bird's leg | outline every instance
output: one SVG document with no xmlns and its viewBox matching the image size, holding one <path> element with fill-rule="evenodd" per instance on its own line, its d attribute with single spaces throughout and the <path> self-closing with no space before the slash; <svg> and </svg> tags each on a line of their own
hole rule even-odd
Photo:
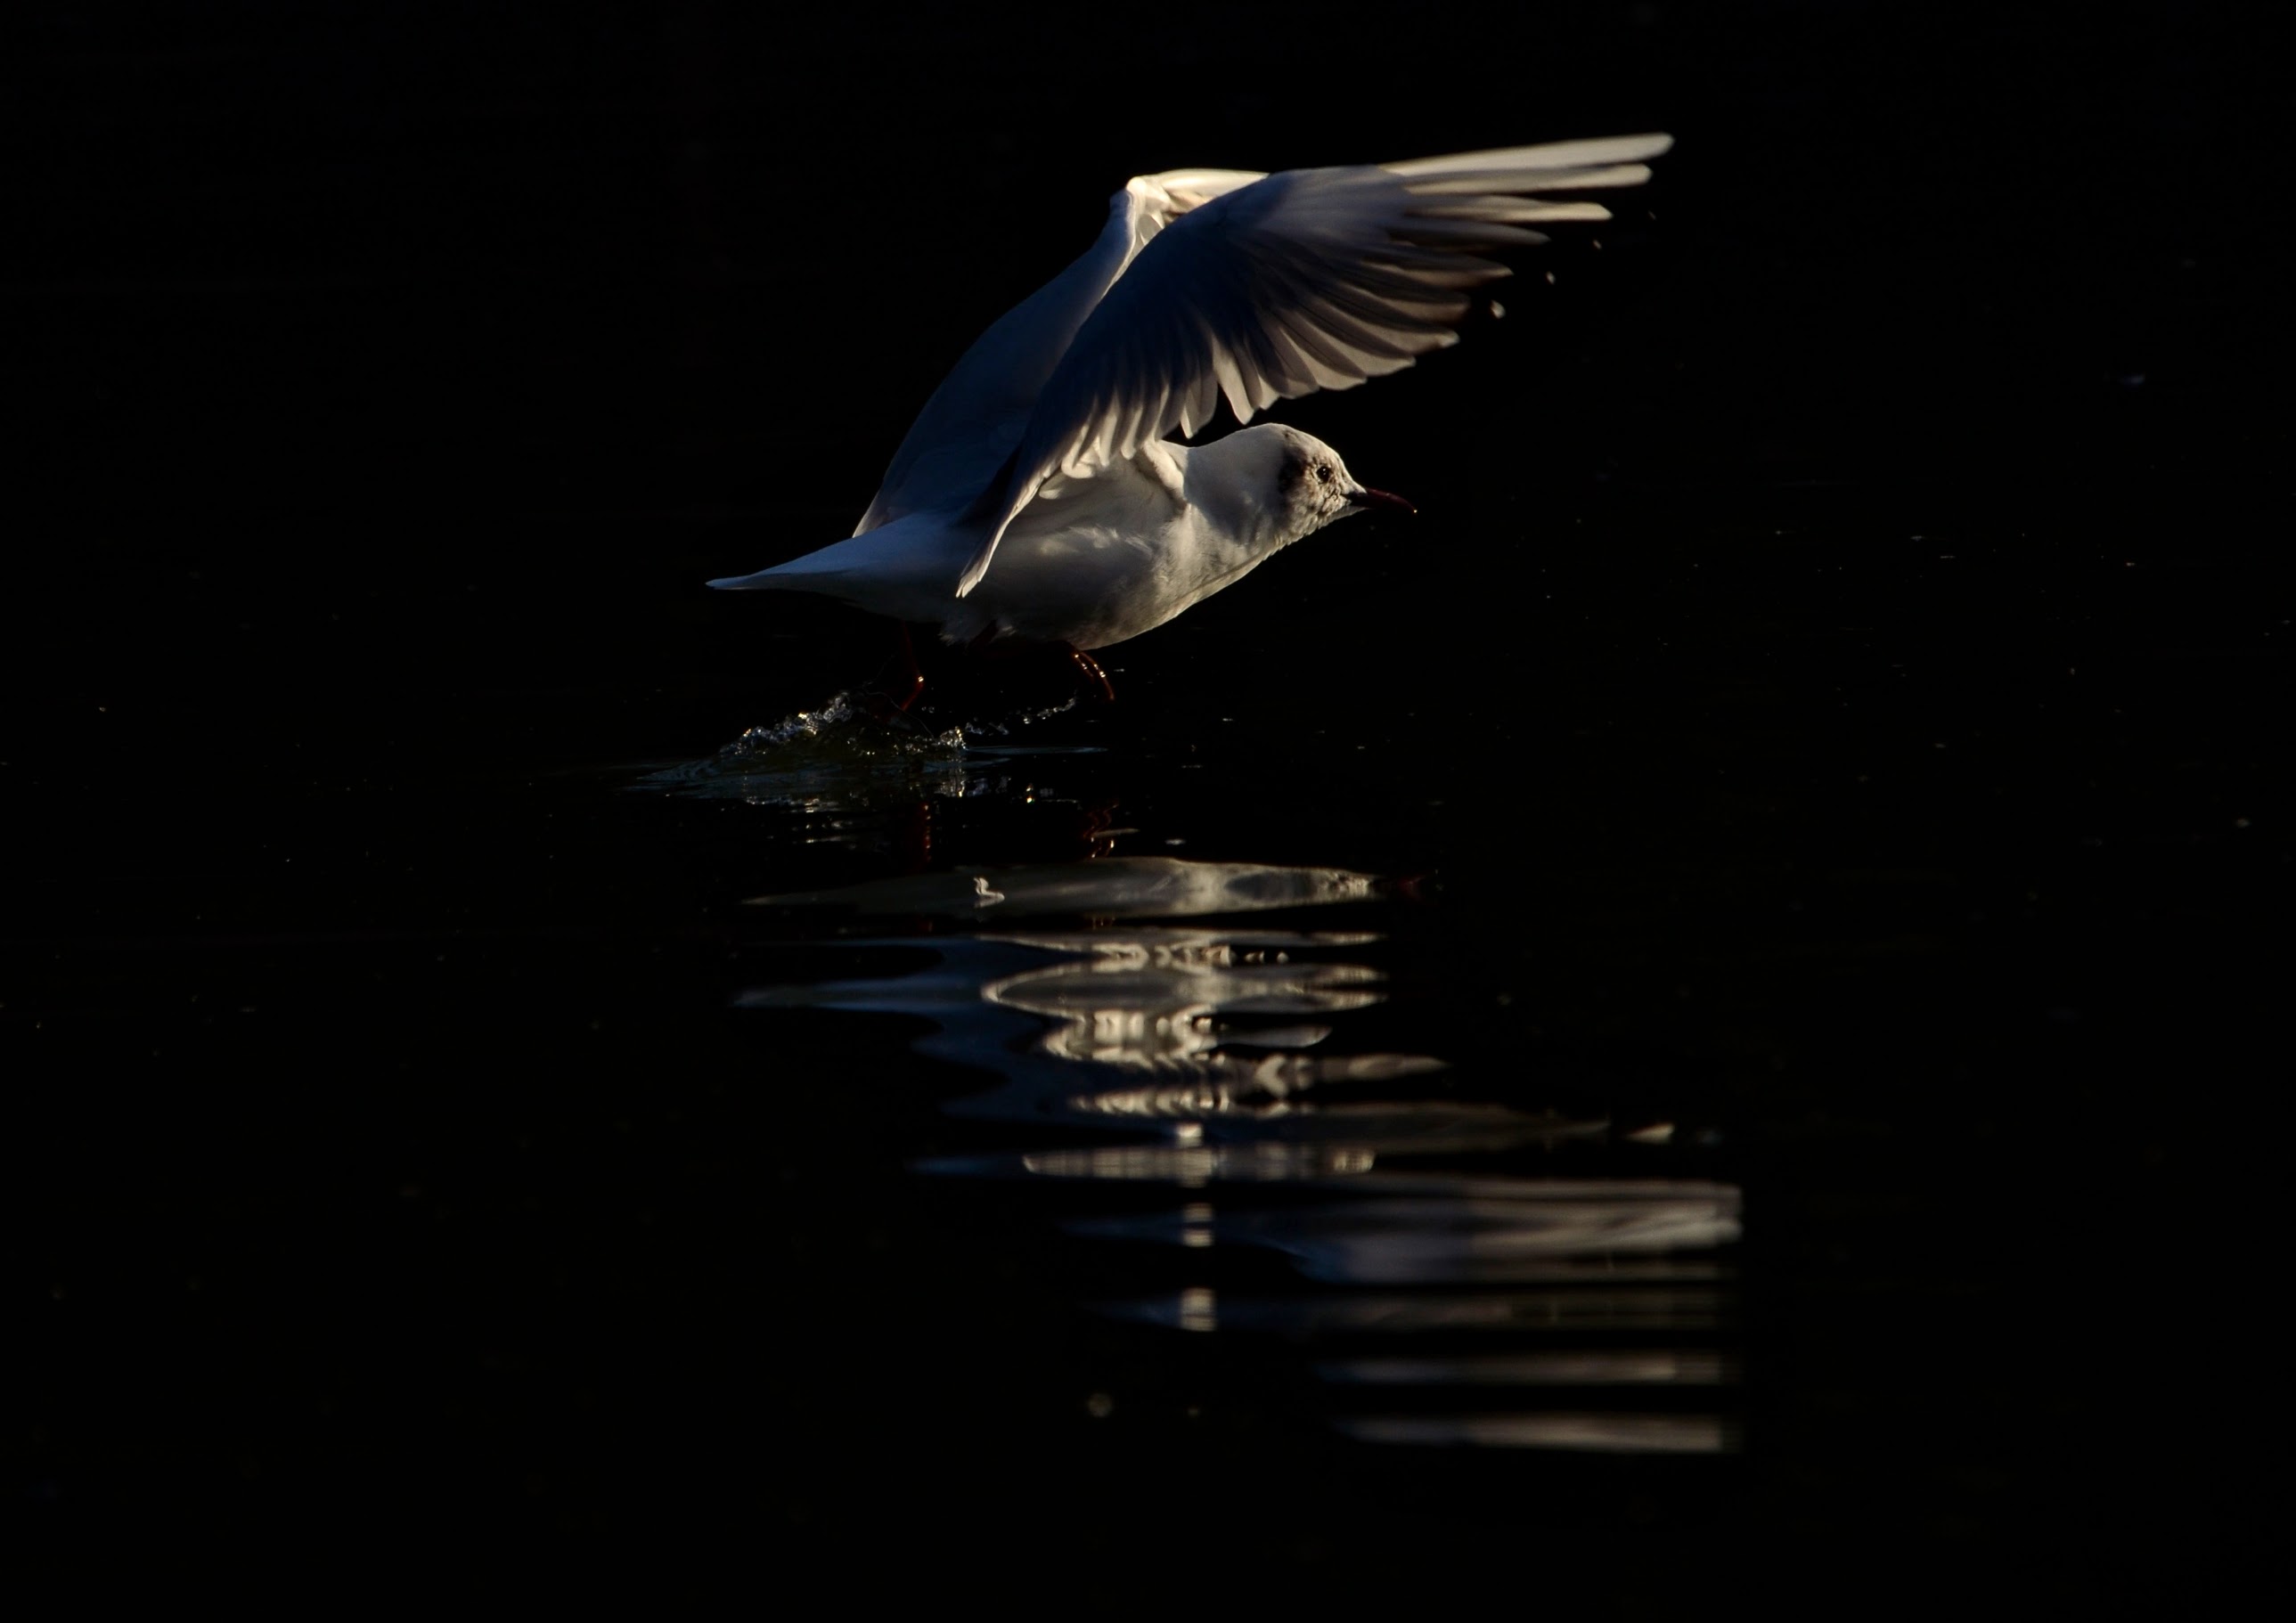
<svg viewBox="0 0 2296 1623">
<path fill-rule="evenodd" d="M 925 684 L 906 622 L 894 621 L 899 637 L 898 670 L 889 681 L 882 668 L 872 684 L 883 682 L 886 690 L 865 689 L 856 695 L 856 704 L 873 719 L 887 725 L 898 724 L 913 727 L 916 725 L 907 713 L 921 694 Z"/>
<path fill-rule="evenodd" d="M 1064 641 L 1004 640 L 993 626 L 976 635 L 968 645 L 971 652 L 988 660 L 1003 660 L 1022 656 L 1039 658 L 1049 649 L 1069 662 L 1078 673 L 1098 688 L 1104 702 L 1113 702 L 1114 695 L 1111 683 L 1101 665 L 1091 654 Z"/>
<path fill-rule="evenodd" d="M 920 696 L 925 684 L 924 678 L 919 667 L 906 622 L 896 620 L 900 640 L 902 662 L 906 682 L 906 694 L 897 701 L 896 709 L 905 714 Z"/>
<path fill-rule="evenodd" d="M 1112 686 L 1103 668 L 1089 652 L 1062 643 L 1067 656 L 1080 674 L 1099 687 L 1104 702 L 1113 702 L 1114 696 Z"/>
</svg>

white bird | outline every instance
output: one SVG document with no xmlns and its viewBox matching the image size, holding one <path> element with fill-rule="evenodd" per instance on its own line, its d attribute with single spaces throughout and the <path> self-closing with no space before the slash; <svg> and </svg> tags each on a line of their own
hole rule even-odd
<svg viewBox="0 0 2296 1623">
<path fill-rule="evenodd" d="M 1410 504 L 1357 482 L 1331 447 L 1291 426 L 1261 423 L 1193 447 L 1176 441 L 1212 422 L 1223 396 L 1240 424 L 1280 399 L 1356 385 L 1454 343 L 1472 290 L 1512 273 L 1482 253 L 1546 242 L 1529 225 L 1610 218 L 1598 202 L 1547 196 L 1642 184 L 1671 137 L 1654 134 L 1496 150 L 1382 165 L 1259 172 L 1196 168 L 1133 178 L 1112 198 L 1107 224 L 1089 252 L 989 327 L 937 389 L 906 436 L 852 537 L 753 574 L 709 581 L 712 587 L 815 592 L 905 623 L 931 625 L 947 643 L 979 644 L 1010 638 L 1063 647 L 1107 691 L 1092 651 L 1141 635 L 1240 578 L 1279 549 L 1365 507 Z M 906 709 L 922 684 L 911 657 Z"/>
</svg>

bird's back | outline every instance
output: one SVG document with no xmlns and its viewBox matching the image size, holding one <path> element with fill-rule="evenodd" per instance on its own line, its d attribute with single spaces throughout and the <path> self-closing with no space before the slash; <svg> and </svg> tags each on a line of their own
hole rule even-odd
<svg viewBox="0 0 2296 1623">
<path fill-rule="evenodd" d="M 907 622 L 937 626 L 945 640 L 963 643 L 986 634 L 1097 648 L 1136 635 L 1197 600 L 1207 570 L 1199 537 L 1179 493 L 1188 448 L 1161 444 L 1153 449 L 1164 464 L 1152 473 L 1136 458 L 1075 480 L 1057 481 L 1020 516 L 980 588 L 966 599 L 955 596 L 955 584 L 980 535 L 963 517 L 917 512 L 754 574 L 710 581 L 719 589 L 801 591 L 824 595 Z"/>
</svg>

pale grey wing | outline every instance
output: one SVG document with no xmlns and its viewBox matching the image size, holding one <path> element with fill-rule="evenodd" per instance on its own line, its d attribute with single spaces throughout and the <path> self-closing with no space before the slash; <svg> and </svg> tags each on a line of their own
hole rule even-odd
<svg viewBox="0 0 2296 1623">
<path fill-rule="evenodd" d="M 1059 275 L 994 323 L 972 345 L 929 399 L 897 450 L 876 495 L 854 533 L 857 535 L 919 510 L 962 509 L 995 487 L 1021 439 L 1041 390 L 1090 312 L 1141 249 L 1173 219 L 1195 206 L 1261 177 L 1257 172 L 1200 169 L 1136 178 L 1111 200 L 1108 221 L 1092 248 Z"/>
<path fill-rule="evenodd" d="M 1214 416 L 1223 396 L 1241 422 L 1279 398 L 1350 386 L 1411 365 L 1419 354 L 1456 342 L 1470 289 L 1512 273 L 1480 253 L 1546 241 L 1530 224 L 1610 217 L 1599 202 L 1544 195 L 1641 184 L 1671 137 L 1651 135 L 1463 154 L 1383 166 L 1289 171 L 1228 189 L 1166 224 L 1097 301 L 1047 378 L 996 490 L 982 490 L 985 539 L 959 580 L 960 597 L 984 575 L 1004 529 L 1055 470 L 1080 478 L 1177 429 L 1191 434 Z"/>
<path fill-rule="evenodd" d="M 1128 193 L 1112 198 L 1108 221 L 1090 250 L 988 328 L 935 389 L 897 449 L 876 494 L 854 532 L 857 536 L 917 511 L 964 505 L 995 479 L 1019 443 L 1039 393 L 1085 319 L 1135 251 Z"/>
</svg>

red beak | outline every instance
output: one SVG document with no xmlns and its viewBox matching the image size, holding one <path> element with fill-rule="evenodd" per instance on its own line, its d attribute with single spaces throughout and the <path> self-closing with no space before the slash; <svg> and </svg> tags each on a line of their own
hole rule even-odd
<svg viewBox="0 0 2296 1623">
<path fill-rule="evenodd" d="M 1397 510 L 1408 513 L 1415 513 L 1415 506 L 1405 498 L 1386 491 L 1365 488 L 1350 493 L 1348 499 L 1353 504 L 1365 508 L 1383 507 Z"/>
</svg>

